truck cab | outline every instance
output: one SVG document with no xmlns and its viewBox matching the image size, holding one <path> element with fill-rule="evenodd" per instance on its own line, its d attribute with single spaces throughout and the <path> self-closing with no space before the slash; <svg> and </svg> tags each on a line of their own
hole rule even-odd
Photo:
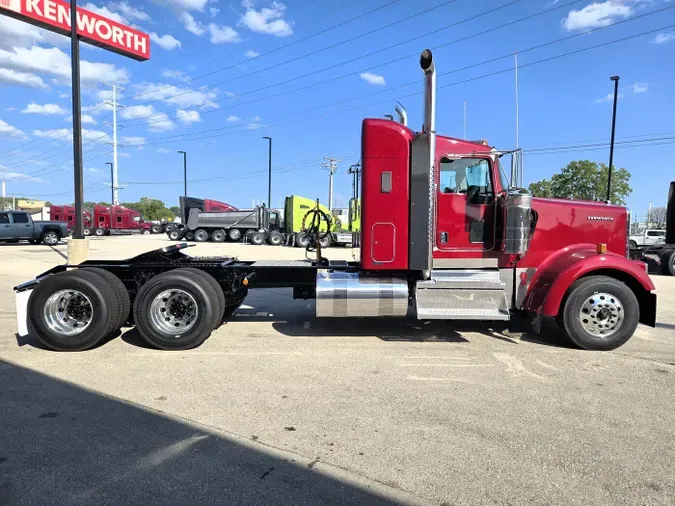
<svg viewBox="0 0 675 506">
<path fill-rule="evenodd" d="M 142 215 L 138 211 L 121 206 L 110 206 L 96 205 L 94 211 L 95 223 L 94 235 L 99 236 L 103 236 L 113 234 L 133 234 L 138 233 L 147 235 L 151 233 L 152 224 L 144 220 Z"/>
</svg>

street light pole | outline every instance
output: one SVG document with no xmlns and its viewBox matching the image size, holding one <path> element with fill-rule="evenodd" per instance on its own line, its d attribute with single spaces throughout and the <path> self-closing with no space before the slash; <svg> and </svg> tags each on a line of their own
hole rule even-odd
<svg viewBox="0 0 675 506">
<path fill-rule="evenodd" d="M 82 151 L 81 110 L 80 77 L 79 41 L 77 33 L 77 0 L 70 0 L 71 16 L 71 76 L 72 80 L 73 140 L 74 184 L 75 228 L 73 235 L 73 239 L 84 239 L 83 204 L 83 174 Z"/>
<path fill-rule="evenodd" d="M 184 151 L 178 151 L 178 153 L 183 155 L 184 175 L 184 197 L 187 197 L 187 153 Z"/>
<path fill-rule="evenodd" d="M 115 188 L 116 190 L 115 184 L 114 167 L 114 163 L 112 162 L 105 162 L 107 163 L 105 164 L 110 166 L 111 174 L 111 205 L 115 205 Z"/>
<path fill-rule="evenodd" d="M 268 164 L 268 208 L 271 207 L 271 203 L 272 203 L 271 199 L 272 173 L 272 138 L 267 136 L 262 138 L 269 141 Z"/>
<path fill-rule="evenodd" d="M 608 175 L 607 200 L 607 204 L 611 203 L 611 186 L 612 180 L 613 160 L 615 136 L 615 132 L 617 108 L 619 76 L 613 76 L 609 79 L 614 82 L 614 88 L 613 109 L 611 133 Z"/>
</svg>

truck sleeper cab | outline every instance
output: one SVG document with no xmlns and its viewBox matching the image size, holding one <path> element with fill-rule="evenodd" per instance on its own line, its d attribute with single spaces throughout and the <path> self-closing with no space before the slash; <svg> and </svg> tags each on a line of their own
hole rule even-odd
<svg viewBox="0 0 675 506">
<path fill-rule="evenodd" d="M 294 298 L 315 299 L 317 317 L 404 317 L 409 314 L 419 319 L 506 321 L 515 313 L 532 314 L 537 332 L 543 317 L 555 318 L 570 339 L 582 349 L 609 350 L 623 345 L 633 335 L 639 323 L 655 326 L 656 296 L 644 263 L 628 260 L 628 212 L 624 208 L 597 203 L 533 198 L 525 190 L 508 187 L 500 167 L 500 153 L 483 142 L 471 142 L 435 135 L 436 71 L 430 50 L 423 51 L 420 62 L 425 78 L 425 120 L 422 132 L 414 132 L 406 126 L 406 113 L 399 112 L 400 121 L 365 119 L 362 128 L 361 262 L 329 261 L 319 257 L 314 261 L 242 261 L 232 258 L 197 258 L 183 254 L 186 243 L 150 252 L 125 261 L 88 261 L 69 271 L 62 265 L 17 288 L 17 312 L 41 341 L 54 349 L 86 349 L 127 321 L 131 304 L 135 326 L 149 343 L 161 349 L 185 349 L 200 345 L 225 316 L 242 302 L 250 288 L 292 287 Z M 106 307 L 116 318 L 101 318 L 101 311 L 81 311 L 83 299 L 91 301 L 90 307 Z M 111 292 L 120 303 L 104 305 Z"/>
</svg>

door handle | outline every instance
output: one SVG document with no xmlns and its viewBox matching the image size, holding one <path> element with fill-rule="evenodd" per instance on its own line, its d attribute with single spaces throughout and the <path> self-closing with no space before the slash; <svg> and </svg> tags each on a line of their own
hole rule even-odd
<svg viewBox="0 0 675 506">
<path fill-rule="evenodd" d="M 441 232 L 440 236 L 441 242 L 442 244 L 446 244 L 448 241 L 448 233 L 446 232 Z"/>
</svg>

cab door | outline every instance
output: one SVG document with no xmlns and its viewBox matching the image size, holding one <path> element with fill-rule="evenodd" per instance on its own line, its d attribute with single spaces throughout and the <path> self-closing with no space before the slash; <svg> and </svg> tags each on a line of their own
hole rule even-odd
<svg viewBox="0 0 675 506">
<path fill-rule="evenodd" d="M 473 155 L 444 155 L 438 160 L 439 176 L 437 188 L 437 199 L 436 246 L 439 250 L 452 251 L 489 251 L 495 247 L 495 207 L 494 184 L 492 177 L 492 162 L 490 158 Z"/>
</svg>

